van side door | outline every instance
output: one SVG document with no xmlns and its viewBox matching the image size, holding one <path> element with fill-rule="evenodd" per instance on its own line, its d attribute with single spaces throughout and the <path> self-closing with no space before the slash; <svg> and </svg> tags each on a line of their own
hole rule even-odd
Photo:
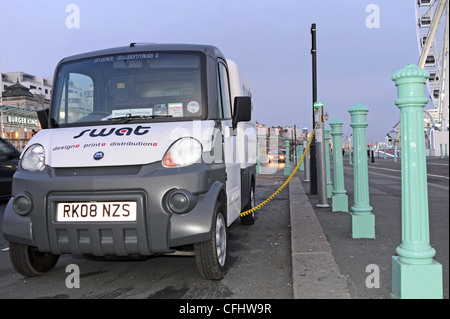
<svg viewBox="0 0 450 319">
<path fill-rule="evenodd" d="M 218 68 L 218 88 L 219 114 L 221 118 L 221 125 L 223 140 L 223 147 L 225 163 L 226 177 L 227 206 L 228 218 L 227 224 L 229 225 L 239 216 L 241 209 L 241 202 L 240 198 L 241 194 L 240 167 L 236 157 L 236 137 L 233 130 L 232 119 L 232 105 L 229 82 L 229 73 L 225 61 L 219 59 L 217 64 Z"/>
</svg>

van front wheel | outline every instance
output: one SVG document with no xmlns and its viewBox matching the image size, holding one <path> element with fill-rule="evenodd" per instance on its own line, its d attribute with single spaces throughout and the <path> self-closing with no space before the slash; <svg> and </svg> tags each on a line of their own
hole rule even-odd
<svg viewBox="0 0 450 319">
<path fill-rule="evenodd" d="M 213 228 L 211 239 L 205 242 L 198 243 L 194 245 L 196 265 L 200 275 L 206 279 L 213 280 L 219 280 L 223 278 L 225 273 L 227 252 L 227 228 L 225 216 L 223 208 L 219 200 L 216 204 L 215 209 Z"/>
<path fill-rule="evenodd" d="M 22 275 L 29 277 L 41 275 L 54 267 L 59 259 L 59 255 L 55 255 L 41 252 L 37 250 L 37 248 L 22 244 L 10 242 L 9 247 L 9 253 L 11 262 L 15 270 Z"/>
</svg>

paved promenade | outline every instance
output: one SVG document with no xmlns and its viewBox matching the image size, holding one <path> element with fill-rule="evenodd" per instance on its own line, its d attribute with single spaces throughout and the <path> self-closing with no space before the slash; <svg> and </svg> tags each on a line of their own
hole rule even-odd
<svg viewBox="0 0 450 319">
<path fill-rule="evenodd" d="M 391 159 L 375 158 L 373 164 L 369 159 L 369 183 L 370 201 L 375 217 L 376 239 L 351 239 L 350 213 L 332 212 L 330 199 L 328 198 L 329 208 L 317 208 L 318 195 L 310 195 L 310 183 L 305 181 L 304 172 L 299 171 L 290 183 L 289 192 L 292 235 L 293 298 L 308 299 L 312 298 L 339 299 L 386 299 L 393 298 L 391 291 L 391 280 L 392 274 L 391 257 L 396 254 L 394 249 L 401 244 L 401 177 L 400 160 L 396 162 Z M 449 299 L 449 159 L 427 158 L 428 189 L 431 245 L 436 251 L 435 260 L 443 265 L 443 298 Z M 347 192 L 350 212 L 353 204 L 353 166 L 348 164 L 348 158 L 344 158 L 345 188 Z M 379 270 L 379 288 L 368 288 L 365 281 L 373 272 L 374 266 Z"/>
</svg>

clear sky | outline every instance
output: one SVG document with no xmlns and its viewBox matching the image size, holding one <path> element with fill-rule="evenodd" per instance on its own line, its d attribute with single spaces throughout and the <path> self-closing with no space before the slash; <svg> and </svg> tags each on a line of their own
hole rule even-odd
<svg viewBox="0 0 450 319">
<path fill-rule="evenodd" d="M 149 0 L 0 0 L 0 57 L 2 72 L 22 71 L 44 77 L 51 77 L 58 61 L 65 56 L 105 48 L 127 45 L 131 42 L 188 43 L 215 45 L 228 57 L 237 63 L 252 85 L 257 121 L 270 126 L 285 125 L 312 126 L 312 100 L 311 23 L 317 24 L 318 100 L 323 103 L 330 121 L 337 118 L 344 122 L 344 138 L 352 133 L 348 109 L 358 102 L 369 107 L 367 134 L 368 143 L 383 141 L 386 134 L 398 121 L 401 113 L 395 105 L 396 91 L 391 75 L 409 63 L 417 63 L 419 56 L 417 45 L 415 13 L 415 0 Z M 75 4 L 79 11 L 74 11 L 70 4 Z"/>
</svg>

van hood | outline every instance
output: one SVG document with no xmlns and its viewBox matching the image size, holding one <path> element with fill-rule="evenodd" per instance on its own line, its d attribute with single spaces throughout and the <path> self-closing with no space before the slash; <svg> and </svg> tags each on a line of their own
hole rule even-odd
<svg viewBox="0 0 450 319">
<path fill-rule="evenodd" d="M 90 167 L 136 165 L 141 165 L 161 161 L 167 150 L 174 142 L 183 137 L 192 137 L 201 142 L 204 152 L 211 151 L 211 139 L 214 128 L 214 121 L 190 121 L 186 122 L 142 123 L 136 124 L 121 124 L 86 127 L 48 129 L 42 130 L 31 139 L 27 147 L 37 143 L 43 145 L 45 152 L 45 164 L 54 168 L 73 167 Z"/>
</svg>

